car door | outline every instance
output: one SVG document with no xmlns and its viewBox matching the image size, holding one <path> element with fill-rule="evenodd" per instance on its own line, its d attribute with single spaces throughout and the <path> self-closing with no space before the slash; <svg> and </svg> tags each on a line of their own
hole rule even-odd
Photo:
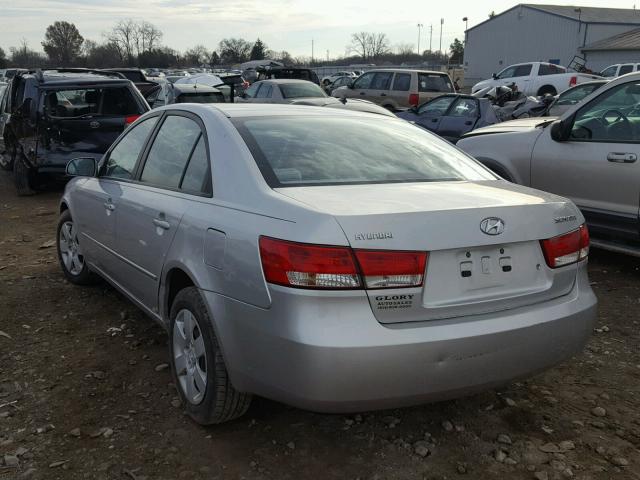
<svg viewBox="0 0 640 480">
<path fill-rule="evenodd" d="M 503 85 L 507 86 L 515 83 L 518 88 L 518 90 L 526 94 L 532 89 L 529 85 L 533 68 L 533 64 L 522 64 L 520 65 L 516 65 L 509 67 L 501 72 L 497 77 L 498 85 Z"/>
<path fill-rule="evenodd" d="M 418 108 L 417 116 L 415 123 L 433 132 L 437 132 L 442 118 L 452 104 L 456 99 L 456 96 L 452 95 L 446 95 L 432 100 L 422 105 Z"/>
<path fill-rule="evenodd" d="M 341 96 L 349 98 L 357 98 L 370 100 L 369 95 L 371 85 L 375 76 L 376 72 L 367 72 L 354 81 L 352 88 L 340 90 Z"/>
<path fill-rule="evenodd" d="M 410 91 L 412 73 L 396 72 L 393 81 L 389 94 L 391 100 L 394 108 L 398 108 L 401 106 L 405 106 L 408 104 Z"/>
<path fill-rule="evenodd" d="M 591 229 L 598 235 L 613 235 L 619 238 L 638 240 L 638 212 L 640 192 L 640 109 L 640 81 L 631 81 L 608 88 L 581 108 L 571 117 L 564 121 L 570 122 L 571 132 L 567 141 L 554 141 L 551 137 L 550 128 L 546 128 L 534 147 L 531 163 L 532 186 L 571 198 L 583 212 Z"/>
<path fill-rule="evenodd" d="M 116 220 L 122 196 L 122 185 L 133 180 L 136 165 L 146 143 L 158 120 L 158 115 L 147 118 L 132 127 L 119 139 L 105 156 L 97 177 L 82 179 L 80 184 L 73 190 L 72 213 L 81 235 L 80 243 L 85 252 L 85 257 L 102 272 L 111 277 L 117 272 L 116 264 L 121 261 L 116 244 Z"/>
<path fill-rule="evenodd" d="M 10 157 L 9 152 L 6 152 L 6 147 L 4 137 L 5 130 L 10 116 L 8 109 L 8 100 L 10 92 L 10 83 L 4 90 L 0 98 L 0 164 L 3 165 L 10 163 Z"/>
<path fill-rule="evenodd" d="M 188 192 L 198 190 L 195 195 L 210 194 L 211 180 L 207 157 L 207 141 L 201 121 L 195 115 L 185 112 L 168 111 L 152 140 L 138 169 L 137 182 L 122 185 L 121 205 L 118 210 L 117 249 L 126 261 L 120 263 L 118 277 L 127 291 L 145 307 L 154 312 L 158 311 L 158 292 L 164 260 L 193 194 Z M 192 187 L 194 174 L 199 185 Z"/>
<path fill-rule="evenodd" d="M 459 97 L 455 101 L 441 118 L 437 129 L 437 133 L 444 138 L 454 143 L 463 135 L 474 129 L 480 115 L 479 101 L 475 98 Z"/>
<path fill-rule="evenodd" d="M 377 72 L 374 76 L 368 92 L 366 93 L 365 98 L 381 105 L 390 106 L 393 104 L 393 100 L 389 98 L 390 94 L 391 81 L 392 81 L 394 74 L 393 72 Z"/>
</svg>

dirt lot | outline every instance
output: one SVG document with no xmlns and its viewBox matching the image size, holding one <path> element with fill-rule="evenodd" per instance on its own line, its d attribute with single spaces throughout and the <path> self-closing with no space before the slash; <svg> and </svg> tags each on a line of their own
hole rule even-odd
<svg viewBox="0 0 640 480">
<path fill-rule="evenodd" d="M 640 479 L 640 260 L 598 251 L 591 253 L 591 280 L 600 300 L 600 322 L 584 354 L 549 371 L 499 392 L 492 391 L 469 398 L 406 409 L 345 416 L 310 413 L 258 398 L 244 418 L 225 425 L 205 428 L 196 425 L 183 414 L 168 370 L 161 365 L 167 361 L 167 337 L 161 329 L 106 284 L 84 289 L 66 283 L 57 264 L 53 243 L 59 187 L 31 198 L 17 198 L 5 172 L 0 176 L 0 474 L 0 479 L 362 479 L 543 479 L 566 478 L 593 479 Z"/>
</svg>

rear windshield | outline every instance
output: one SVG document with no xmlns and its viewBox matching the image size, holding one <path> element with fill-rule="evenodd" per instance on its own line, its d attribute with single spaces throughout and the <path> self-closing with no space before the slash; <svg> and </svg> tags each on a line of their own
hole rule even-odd
<svg viewBox="0 0 640 480">
<path fill-rule="evenodd" d="M 223 103 L 225 102 L 223 94 L 216 92 L 210 93 L 188 93 L 182 94 L 177 98 L 176 103 Z"/>
<path fill-rule="evenodd" d="M 325 97 L 326 95 L 319 86 L 311 83 L 293 83 L 289 84 L 279 84 L 283 97 L 289 99 L 298 98 L 321 97 Z"/>
<path fill-rule="evenodd" d="M 127 87 L 107 87 L 50 91 L 45 94 L 45 108 L 48 116 L 52 117 L 67 118 L 79 117 L 84 115 L 99 116 L 124 116 L 144 113 Z"/>
<path fill-rule="evenodd" d="M 249 147 L 267 183 L 272 187 L 381 183 L 486 180 L 495 178 L 482 167 L 446 142 L 420 128 L 398 120 L 359 117 L 259 117 L 234 119 L 234 124 Z"/>
<path fill-rule="evenodd" d="M 447 75 L 429 74 L 419 73 L 419 92 L 451 92 L 454 91 L 449 78 Z"/>
</svg>

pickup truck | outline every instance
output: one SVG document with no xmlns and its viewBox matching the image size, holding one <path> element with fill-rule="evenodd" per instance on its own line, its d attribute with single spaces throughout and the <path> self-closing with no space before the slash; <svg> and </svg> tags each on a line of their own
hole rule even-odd
<svg viewBox="0 0 640 480">
<path fill-rule="evenodd" d="M 497 74 L 493 74 L 492 79 L 482 81 L 472 86 L 472 93 L 476 93 L 483 88 L 515 84 L 520 92 L 528 96 L 556 95 L 577 84 L 602 78 L 596 75 L 581 73 L 570 71 L 564 67 L 544 62 L 528 62 L 509 66 Z"/>
<path fill-rule="evenodd" d="M 640 71 L 620 77 L 595 90 L 580 102 L 570 107 L 559 117 L 531 118 L 509 121 L 478 129 L 466 134 L 457 142 L 457 146 L 507 180 L 541 190 L 568 197 L 582 210 L 592 236 L 592 245 L 640 257 L 640 219 L 639 212 L 640 182 Z M 565 221 L 561 216 L 548 219 L 557 223 Z"/>
</svg>

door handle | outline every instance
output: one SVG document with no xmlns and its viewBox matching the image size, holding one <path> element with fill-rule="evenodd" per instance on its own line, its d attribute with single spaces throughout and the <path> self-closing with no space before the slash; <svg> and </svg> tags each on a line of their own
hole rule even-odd
<svg viewBox="0 0 640 480">
<path fill-rule="evenodd" d="M 385 93 L 381 93 L 380 96 L 383 97 L 387 96 L 387 94 Z"/>
<path fill-rule="evenodd" d="M 115 206 L 112 202 L 111 204 L 111 200 L 108 200 L 108 201 L 104 203 L 104 207 L 109 211 L 113 211 L 115 210 Z"/>
<path fill-rule="evenodd" d="M 154 217 L 153 222 L 155 226 L 165 230 L 168 230 L 170 227 L 170 223 L 160 218 L 155 218 Z"/>
<path fill-rule="evenodd" d="M 607 159 L 609 162 L 620 163 L 633 163 L 637 161 L 637 155 L 634 153 L 612 152 L 607 155 Z"/>
<path fill-rule="evenodd" d="M 474 123 L 471 121 L 467 121 L 466 120 L 465 125 L 471 125 Z"/>
<path fill-rule="evenodd" d="M 435 118 L 431 120 L 433 123 L 438 122 L 439 119 L 437 118 Z"/>
<path fill-rule="evenodd" d="M 365 92 L 360 92 L 360 95 L 365 95 Z"/>
</svg>

